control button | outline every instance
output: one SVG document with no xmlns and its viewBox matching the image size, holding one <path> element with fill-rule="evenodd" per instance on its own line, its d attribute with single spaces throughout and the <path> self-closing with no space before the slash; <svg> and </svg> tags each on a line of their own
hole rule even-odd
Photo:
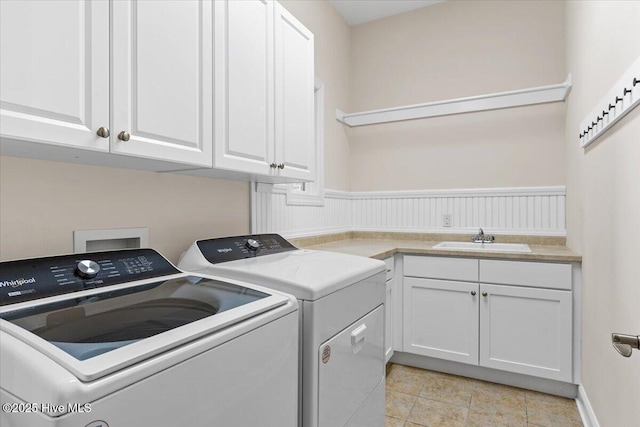
<svg viewBox="0 0 640 427">
<path fill-rule="evenodd" d="M 246 247 L 250 250 L 252 251 L 256 251 L 258 250 L 260 246 L 259 242 L 253 239 L 248 239 L 246 243 Z"/>
<path fill-rule="evenodd" d="M 77 264 L 76 269 L 76 273 L 82 278 L 86 279 L 90 279 L 96 277 L 96 276 L 100 270 L 99 264 L 94 261 L 90 260 L 82 260 Z"/>
</svg>

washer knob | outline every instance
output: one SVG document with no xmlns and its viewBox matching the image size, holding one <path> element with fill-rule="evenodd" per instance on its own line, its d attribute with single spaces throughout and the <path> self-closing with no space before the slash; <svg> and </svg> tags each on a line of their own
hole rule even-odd
<svg viewBox="0 0 640 427">
<path fill-rule="evenodd" d="M 258 241 L 253 239 L 248 239 L 245 246 L 250 250 L 252 251 L 256 251 L 259 249 L 260 245 Z"/>
<path fill-rule="evenodd" d="M 76 272 L 81 278 L 86 279 L 90 279 L 96 277 L 96 276 L 100 270 L 100 266 L 97 262 L 90 260 L 82 260 L 77 264 L 76 268 Z"/>
</svg>

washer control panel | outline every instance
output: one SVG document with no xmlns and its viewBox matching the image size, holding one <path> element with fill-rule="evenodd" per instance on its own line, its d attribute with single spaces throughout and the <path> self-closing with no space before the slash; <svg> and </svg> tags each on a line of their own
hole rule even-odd
<svg viewBox="0 0 640 427">
<path fill-rule="evenodd" d="M 151 249 L 133 249 L 127 250 L 97 252 L 4 262 L 0 263 L 0 305 L 4 305 L 89 289 L 180 273 L 173 265 L 157 252 Z"/>
<path fill-rule="evenodd" d="M 219 238 L 197 241 L 197 245 L 203 255 L 212 264 L 247 258 L 262 256 L 289 251 L 298 249 L 278 234 L 259 234 L 257 235 L 249 235 Z"/>
</svg>

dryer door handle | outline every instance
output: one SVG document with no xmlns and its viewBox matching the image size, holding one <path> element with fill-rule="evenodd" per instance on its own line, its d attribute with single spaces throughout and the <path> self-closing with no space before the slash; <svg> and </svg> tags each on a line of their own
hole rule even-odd
<svg viewBox="0 0 640 427">
<path fill-rule="evenodd" d="M 356 346 L 359 342 L 364 340 L 365 338 L 367 326 L 365 325 L 367 324 L 363 324 L 358 327 L 352 331 L 351 336 L 351 340 L 352 346 Z"/>
</svg>

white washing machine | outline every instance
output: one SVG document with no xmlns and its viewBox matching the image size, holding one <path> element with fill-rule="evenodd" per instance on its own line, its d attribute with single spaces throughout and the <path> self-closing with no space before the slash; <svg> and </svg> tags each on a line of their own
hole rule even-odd
<svg viewBox="0 0 640 427">
<path fill-rule="evenodd" d="M 298 360 L 298 312 L 295 298 L 269 289 L 232 280 L 182 273 L 158 253 L 149 249 L 134 249 L 4 262 L 0 263 L 0 424 L 4 427 L 105 427 L 248 426 L 293 427 L 297 426 Z"/>
<path fill-rule="evenodd" d="M 301 323 L 301 360 L 300 425 L 306 427 L 383 427 L 385 422 L 384 304 L 385 298 L 385 265 L 382 261 L 345 254 L 298 249 L 277 234 L 263 234 L 196 241 L 182 256 L 179 265 L 182 270 L 219 275 L 223 277 L 257 283 L 269 288 L 292 294 L 298 299 Z"/>
</svg>

